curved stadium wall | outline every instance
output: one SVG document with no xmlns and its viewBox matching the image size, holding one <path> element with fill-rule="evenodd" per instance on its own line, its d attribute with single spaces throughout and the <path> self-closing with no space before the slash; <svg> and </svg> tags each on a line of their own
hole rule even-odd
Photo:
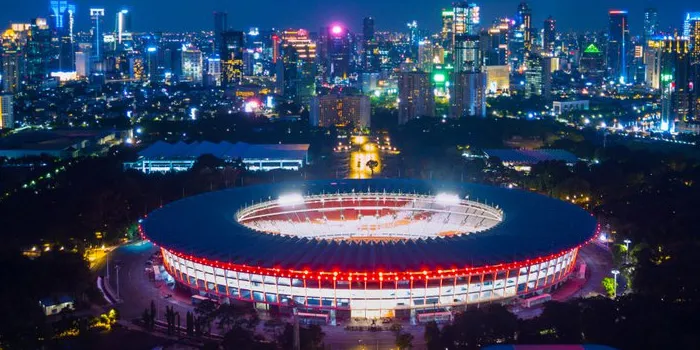
<svg viewBox="0 0 700 350">
<path fill-rule="evenodd" d="M 212 297 L 285 307 L 292 305 L 311 313 L 326 314 L 331 318 L 364 317 L 396 317 L 418 319 L 424 314 L 433 317 L 470 304 L 502 302 L 552 289 L 566 279 L 573 270 L 579 248 L 593 237 L 597 228 L 595 221 L 588 213 L 570 204 L 527 192 L 468 184 L 440 184 L 406 180 L 349 180 L 341 182 L 308 182 L 291 185 L 269 185 L 215 192 L 186 199 L 167 206 L 149 215 L 142 225 L 142 234 L 160 246 L 167 271 L 181 284 Z M 469 197 L 489 199 L 489 204 Z M 295 191 L 305 195 L 287 195 Z"/>
</svg>

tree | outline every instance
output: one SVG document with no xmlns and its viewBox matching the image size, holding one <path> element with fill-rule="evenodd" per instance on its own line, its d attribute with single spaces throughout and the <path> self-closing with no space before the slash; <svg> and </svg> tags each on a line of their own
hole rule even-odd
<svg viewBox="0 0 700 350">
<path fill-rule="evenodd" d="M 611 277 L 606 277 L 602 279 L 601 283 L 605 290 L 607 295 L 611 297 L 615 296 L 615 283 L 613 278 Z"/>
<path fill-rule="evenodd" d="M 192 313 L 188 311 L 186 314 L 186 332 L 188 336 L 193 336 L 194 334 L 194 326 L 193 317 Z"/>
<path fill-rule="evenodd" d="M 141 319 L 143 324 L 146 329 L 151 330 L 152 330 L 151 316 L 148 308 L 147 308 L 143 311 Z"/>
<path fill-rule="evenodd" d="M 440 333 L 440 329 L 435 321 L 431 321 L 425 324 L 424 335 L 424 339 L 428 350 L 441 350 L 445 348 L 441 345 Z"/>
<path fill-rule="evenodd" d="M 150 321 L 152 329 L 155 325 L 156 313 L 156 308 L 154 300 L 151 300 L 150 309 Z"/>
<path fill-rule="evenodd" d="M 370 169 L 371 175 L 372 176 L 374 175 L 374 171 L 379 165 L 378 161 L 373 159 L 371 159 L 367 161 L 365 165 Z"/>
<path fill-rule="evenodd" d="M 397 339 L 401 333 L 403 329 L 402 325 L 399 323 L 393 323 L 390 327 L 390 329 Z"/>
<path fill-rule="evenodd" d="M 409 333 L 406 332 L 402 332 L 397 335 L 396 339 L 395 344 L 399 349 L 408 349 L 412 348 L 413 335 Z"/>
<path fill-rule="evenodd" d="M 300 341 L 301 349 L 308 350 L 319 350 L 324 348 L 323 341 L 325 334 L 319 325 L 312 325 L 308 327 L 300 327 Z M 287 323 L 282 333 L 278 338 L 279 343 L 283 349 L 292 349 L 294 344 L 294 325 Z"/>
<path fill-rule="evenodd" d="M 545 326 L 541 328 L 547 330 L 550 335 L 550 341 L 554 343 L 580 343 L 582 340 L 582 329 L 581 312 L 577 304 L 573 303 L 565 303 L 553 301 L 545 302 L 543 311 L 538 321 Z"/>
<path fill-rule="evenodd" d="M 195 326 L 199 326 L 199 331 L 209 333 L 211 330 L 211 322 L 216 318 L 217 306 L 213 301 L 209 300 L 203 300 L 196 306 L 194 312 L 197 316 L 195 319 Z"/>
<path fill-rule="evenodd" d="M 167 331 L 168 335 L 171 335 L 175 329 L 175 322 L 176 314 L 174 311 L 172 306 L 166 306 L 166 310 L 165 314 L 167 325 Z"/>
</svg>

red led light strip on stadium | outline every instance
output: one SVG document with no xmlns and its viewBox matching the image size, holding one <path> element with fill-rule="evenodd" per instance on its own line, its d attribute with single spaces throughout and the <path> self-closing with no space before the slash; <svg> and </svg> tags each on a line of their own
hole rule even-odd
<svg viewBox="0 0 700 350">
<path fill-rule="evenodd" d="M 476 274 L 495 273 L 502 271 L 516 269 L 556 259 L 580 248 L 584 245 L 580 244 L 576 246 L 551 255 L 519 261 L 478 267 L 471 267 L 415 271 L 342 271 L 338 270 L 328 271 L 315 271 L 307 269 L 302 270 L 286 269 L 281 267 L 275 268 L 269 268 L 217 261 L 199 257 L 179 252 L 166 247 L 160 248 L 180 258 L 207 266 L 239 272 L 256 274 L 266 276 L 282 277 L 302 279 L 309 279 L 351 281 L 367 281 L 400 280 L 427 279 L 458 277 L 464 277 Z M 587 243 L 593 241 L 598 235 L 600 228 L 599 224 L 596 233 Z M 147 239 L 140 224 L 139 231 L 142 238 Z M 154 241 L 154 245 L 159 246 Z"/>
</svg>

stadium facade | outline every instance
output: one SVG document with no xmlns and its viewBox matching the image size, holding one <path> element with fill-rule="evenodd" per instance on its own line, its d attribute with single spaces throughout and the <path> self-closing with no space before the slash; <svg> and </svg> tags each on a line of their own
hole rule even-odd
<svg viewBox="0 0 700 350">
<path fill-rule="evenodd" d="M 381 179 L 362 180 L 316 181 L 246 187 L 194 196 L 168 205 L 150 214 L 141 225 L 142 235 L 161 247 L 166 269 L 179 283 L 201 294 L 224 301 L 245 300 L 264 308 L 295 309 L 303 316 L 332 323 L 350 318 L 398 317 L 416 322 L 444 318 L 468 305 L 510 301 L 547 292 L 561 284 L 574 271 L 578 249 L 594 237 L 598 227 L 594 218 L 582 209 L 571 204 L 529 192 L 473 184 Z"/>
</svg>

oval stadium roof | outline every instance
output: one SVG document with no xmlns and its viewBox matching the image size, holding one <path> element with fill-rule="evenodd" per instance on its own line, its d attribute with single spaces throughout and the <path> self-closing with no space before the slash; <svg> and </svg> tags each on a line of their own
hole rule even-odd
<svg viewBox="0 0 700 350">
<path fill-rule="evenodd" d="M 420 271 L 426 269 L 439 269 L 479 267 L 532 259 L 559 253 L 585 243 L 594 236 L 597 226 L 596 220 L 588 213 L 575 205 L 531 192 L 474 184 L 391 179 L 335 180 L 299 182 L 244 187 L 193 196 L 167 205 L 151 213 L 142 223 L 144 235 L 158 245 L 177 252 L 217 261 L 250 266 L 320 271 Z M 235 219 L 236 212 L 250 203 L 277 199 L 280 194 L 299 191 L 304 194 L 345 193 L 352 192 L 412 192 L 426 194 L 450 191 L 504 210 L 503 222 L 488 230 L 473 234 L 431 239 L 360 243 L 291 237 L 257 232 L 238 223 Z"/>
</svg>

